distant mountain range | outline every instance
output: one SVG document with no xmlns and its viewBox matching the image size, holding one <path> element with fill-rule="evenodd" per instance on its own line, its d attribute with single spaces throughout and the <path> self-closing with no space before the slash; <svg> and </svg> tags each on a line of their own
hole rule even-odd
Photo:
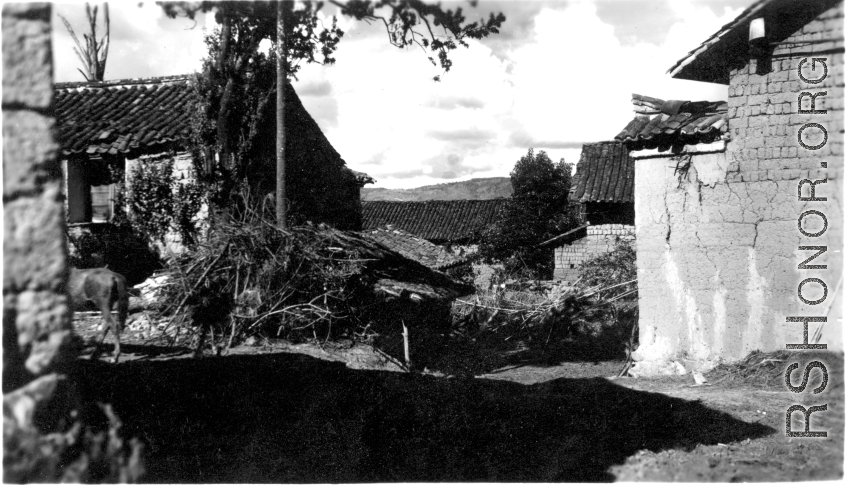
<svg viewBox="0 0 847 485">
<path fill-rule="evenodd" d="M 363 188 L 361 192 L 361 200 L 366 201 L 413 201 L 436 200 L 484 200 L 511 197 L 512 189 L 510 178 L 506 177 L 491 177 L 489 178 L 477 178 L 459 182 L 455 182 L 424 186 L 410 189 Z"/>
</svg>

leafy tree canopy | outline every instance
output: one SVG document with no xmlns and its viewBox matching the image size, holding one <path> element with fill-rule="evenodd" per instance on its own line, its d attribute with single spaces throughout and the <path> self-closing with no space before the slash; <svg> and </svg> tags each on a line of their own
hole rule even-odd
<svg viewBox="0 0 847 485">
<path fill-rule="evenodd" d="M 276 100 L 277 48 L 282 50 L 282 68 L 286 79 L 295 78 L 302 62 L 328 64 L 335 63 L 334 53 L 344 33 L 337 25 L 335 16 L 327 26 L 319 14 L 325 3 L 307 0 L 299 2 L 244 1 L 158 2 L 168 16 L 194 18 L 199 12 L 213 12 L 219 26 L 206 40 L 210 55 L 204 60 L 203 71 L 196 81 L 197 103 L 192 108 L 197 115 L 195 122 L 196 161 L 203 160 L 197 168 L 207 182 L 217 186 L 215 200 L 223 204 L 256 162 L 253 149 L 259 128 L 274 121 L 267 113 L 267 104 Z M 505 19 L 502 13 L 490 15 L 488 19 L 468 23 L 461 8 L 445 9 L 439 4 L 428 4 L 418 0 L 350 0 L 346 2 L 331 0 L 332 4 L 340 8 L 341 14 L 363 21 L 382 21 L 390 43 L 400 48 L 416 45 L 425 51 L 430 61 L 447 72 L 453 66 L 448 54 L 459 46 L 468 47 L 467 39 L 479 39 L 498 32 Z M 258 50 L 262 40 L 270 40 L 273 46 L 267 55 Z"/>
<path fill-rule="evenodd" d="M 346 2 L 330 0 L 330 3 L 340 8 L 341 14 L 363 21 L 381 21 L 385 26 L 389 42 L 400 48 L 416 45 L 426 52 L 429 60 L 436 66 L 436 56 L 443 71 L 448 72 L 453 65 L 448 53 L 459 46 L 468 47 L 466 39 L 480 39 L 497 33 L 506 18 L 502 13 L 490 13 L 489 18 L 467 23 L 462 8 L 444 9 L 440 3 L 429 4 L 419 0 L 350 0 Z M 300 60 L 330 64 L 336 62 L 332 56 L 343 33 L 337 26 L 334 15 L 330 27 L 324 26 L 318 15 L 325 3 L 308 0 L 299 2 L 282 1 L 287 70 L 290 76 L 296 75 Z M 199 12 L 215 11 L 215 19 L 222 27 L 223 38 L 228 38 L 227 23 L 236 18 L 249 21 L 251 29 L 244 42 L 255 50 L 262 39 L 277 41 L 278 2 L 270 1 L 202 1 L 198 2 L 158 2 L 169 17 L 185 16 L 192 19 Z M 471 5 L 476 6 L 477 2 L 472 0 Z"/>
<path fill-rule="evenodd" d="M 549 248 L 539 250 L 538 244 L 570 229 L 574 222 L 568 211 L 568 194 L 571 184 L 571 166 L 562 160 L 555 164 L 543 150 L 536 153 L 530 148 L 527 154 L 518 161 L 510 175 L 513 188 L 513 194 L 496 224 L 485 232 L 480 249 L 482 255 L 490 262 L 499 261 L 505 263 L 507 273 L 539 278 L 548 278 L 552 275 L 553 265 L 552 254 Z"/>
</svg>

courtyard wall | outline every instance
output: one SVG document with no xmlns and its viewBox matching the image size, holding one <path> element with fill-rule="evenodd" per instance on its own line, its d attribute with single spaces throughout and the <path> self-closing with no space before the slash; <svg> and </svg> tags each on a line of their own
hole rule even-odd
<svg viewBox="0 0 847 485">
<path fill-rule="evenodd" d="M 687 368 L 707 368 L 722 360 L 740 359 L 752 350 L 773 351 L 785 348 L 786 343 L 803 343 L 803 323 L 785 323 L 788 316 L 830 315 L 820 340 L 831 350 L 842 350 L 841 321 L 840 279 L 843 271 L 843 115 L 844 104 L 843 3 L 818 16 L 785 41 L 817 41 L 809 45 L 779 45 L 769 58 L 755 59 L 731 72 L 728 105 L 729 140 L 724 151 L 682 154 L 682 158 L 645 158 L 637 160 L 635 190 L 640 316 L 640 347 L 635 354 L 635 374 L 662 373 L 674 369 L 670 362 L 675 359 Z M 828 284 L 828 297 L 815 306 L 803 304 L 797 294 L 801 280 L 818 277 Z M 820 237 L 806 237 L 798 228 L 798 218 L 806 210 L 822 211 L 830 224 Z M 819 123 L 828 133 L 827 143 L 819 150 L 804 149 L 798 142 L 798 132 L 805 123 Z M 826 264 L 827 270 L 799 270 L 798 265 L 815 252 L 798 250 L 798 246 L 828 246 L 827 253 L 809 264 Z M 827 94 L 817 97 L 815 109 L 826 110 L 825 114 L 798 114 L 798 98 L 803 91 Z M 812 57 L 826 58 L 828 76 L 819 84 L 808 84 L 798 77 L 798 64 L 806 58 L 803 74 L 811 80 L 823 76 L 820 62 L 815 73 L 810 70 Z M 798 186 L 805 179 L 827 181 L 816 186 L 816 197 L 826 197 L 828 201 L 799 201 Z M 824 228 L 820 217 L 806 217 L 800 227 L 812 234 Z M 823 297 L 823 288 L 815 283 L 804 286 L 803 295 L 808 301 Z M 808 146 L 820 143 L 823 137 L 818 129 L 805 130 L 803 140 Z M 686 174 L 680 176 L 676 166 L 691 161 Z M 801 196 L 809 197 L 809 183 L 805 183 Z M 802 107 L 809 110 L 810 96 L 805 96 Z M 810 339 L 818 326 L 812 323 L 809 330 Z"/>
<path fill-rule="evenodd" d="M 554 274 L 554 279 L 564 281 L 571 284 L 575 282 L 579 277 L 580 266 L 586 261 L 606 253 L 612 252 L 619 240 L 630 241 L 635 240 L 635 226 L 623 224 L 604 224 L 602 225 L 591 225 L 586 228 L 587 233 L 585 237 L 579 239 L 570 244 L 559 247 L 554 250 L 555 263 Z"/>
<path fill-rule="evenodd" d="M 53 82 L 50 19 L 50 4 L 3 4 L 2 19 L 3 83 L 3 199 L 4 216 L 3 389 L 5 393 L 35 378 L 48 376 L 73 355 L 70 349 L 72 331 L 65 285 L 67 276 L 61 168 L 56 158 L 57 146 L 53 134 L 55 122 L 52 112 Z"/>
</svg>

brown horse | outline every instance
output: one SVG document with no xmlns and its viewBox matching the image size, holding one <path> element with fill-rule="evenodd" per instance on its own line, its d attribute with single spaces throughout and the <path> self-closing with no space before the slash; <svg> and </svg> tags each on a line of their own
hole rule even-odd
<svg viewBox="0 0 847 485">
<path fill-rule="evenodd" d="M 89 301 L 94 303 L 101 312 L 105 326 L 102 336 L 93 354 L 92 359 L 99 357 L 103 342 L 110 329 L 114 332 L 116 342 L 114 356 L 114 363 L 118 362 L 120 354 L 120 335 L 126 322 L 128 311 L 128 297 L 125 278 L 121 275 L 104 268 L 82 269 L 83 270 L 72 268 L 68 283 L 69 293 L 73 306 L 77 309 Z M 116 322 L 112 316 L 112 308 L 117 304 L 118 317 Z"/>
</svg>

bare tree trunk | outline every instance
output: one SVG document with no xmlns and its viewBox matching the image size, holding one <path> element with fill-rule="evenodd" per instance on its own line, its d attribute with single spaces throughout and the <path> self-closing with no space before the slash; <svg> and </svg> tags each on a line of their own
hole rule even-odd
<svg viewBox="0 0 847 485">
<path fill-rule="evenodd" d="M 286 210 L 285 163 L 285 123 L 284 116 L 285 102 L 284 97 L 287 74 L 285 67 L 285 57 L 287 53 L 284 19 L 283 2 L 279 0 L 277 6 L 277 35 L 278 39 L 277 66 L 277 96 L 276 119 L 277 126 L 276 141 L 277 148 L 276 185 L 276 211 L 277 221 L 280 228 L 286 228 Z"/>
</svg>

